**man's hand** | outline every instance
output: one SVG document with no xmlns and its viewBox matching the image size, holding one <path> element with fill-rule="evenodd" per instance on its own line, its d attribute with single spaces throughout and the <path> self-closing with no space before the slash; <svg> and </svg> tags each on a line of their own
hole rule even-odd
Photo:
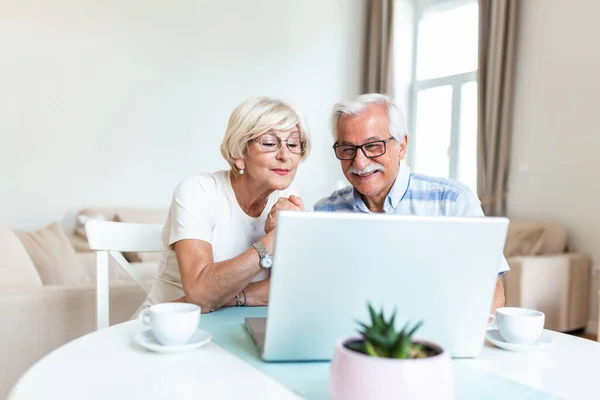
<svg viewBox="0 0 600 400">
<path fill-rule="evenodd" d="M 496 285 L 491 313 L 495 315 L 497 310 L 495 309 L 500 308 L 505 306 L 505 294 L 503 286 L 501 283 L 500 279 L 498 279 Z"/>
<path fill-rule="evenodd" d="M 297 211 L 304 210 L 303 202 L 299 197 L 292 195 L 288 198 L 279 198 L 276 204 L 272 208 L 265 222 L 265 228 L 264 226 L 265 233 L 268 233 L 274 229 L 276 225 L 276 217 L 277 211 L 284 210 L 288 210 Z"/>
</svg>

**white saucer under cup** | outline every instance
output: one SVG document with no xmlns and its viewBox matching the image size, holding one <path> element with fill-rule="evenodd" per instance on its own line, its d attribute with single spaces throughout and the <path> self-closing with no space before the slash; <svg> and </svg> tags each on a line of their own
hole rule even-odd
<svg viewBox="0 0 600 400">
<path fill-rule="evenodd" d="M 515 352 L 519 352 L 523 353 L 544 351 L 554 347 L 555 343 L 551 338 L 543 335 L 533 344 L 518 344 L 507 342 L 500 334 L 497 329 L 487 330 L 486 338 L 489 342 L 498 347 L 507 350 Z"/>
<path fill-rule="evenodd" d="M 543 331 L 545 320 L 545 313 L 535 310 L 516 307 L 503 307 L 496 310 L 496 315 L 491 315 L 493 321 L 489 328 L 493 329 L 497 329 L 503 340 L 510 343 L 522 345 L 532 345 L 536 344 Z"/>
<path fill-rule="evenodd" d="M 210 342 L 212 338 L 210 333 L 201 329 L 197 329 L 187 343 L 182 345 L 174 345 L 166 346 L 159 343 L 156 339 L 151 329 L 149 329 L 138 333 L 133 338 L 134 342 L 143 348 L 152 352 L 169 354 L 186 352 L 198 349 L 204 346 Z"/>
</svg>

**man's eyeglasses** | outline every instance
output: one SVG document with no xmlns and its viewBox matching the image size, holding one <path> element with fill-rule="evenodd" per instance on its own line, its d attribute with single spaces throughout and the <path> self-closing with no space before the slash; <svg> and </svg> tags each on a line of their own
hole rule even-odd
<svg viewBox="0 0 600 400">
<path fill-rule="evenodd" d="M 341 160 L 350 160 L 354 159 L 356 155 L 357 149 L 361 150 L 365 157 L 369 158 L 373 158 L 378 157 L 386 153 L 386 143 L 394 139 L 394 137 L 389 138 L 384 140 L 373 141 L 356 146 L 354 145 L 339 144 L 335 144 L 333 147 L 336 157 Z"/>
<path fill-rule="evenodd" d="M 284 142 L 291 153 L 297 154 L 301 154 L 305 151 L 306 147 L 306 140 L 302 138 L 298 137 L 292 137 L 286 140 L 282 140 L 279 136 L 270 134 L 266 134 L 252 140 L 256 141 L 259 144 L 262 150 L 266 152 L 274 152 L 279 150 Z"/>
</svg>

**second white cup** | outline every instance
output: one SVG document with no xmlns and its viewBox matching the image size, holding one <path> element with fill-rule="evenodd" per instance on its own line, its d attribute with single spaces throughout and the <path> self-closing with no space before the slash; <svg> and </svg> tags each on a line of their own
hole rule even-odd
<svg viewBox="0 0 600 400">
<path fill-rule="evenodd" d="M 167 346 L 180 345 L 187 344 L 196 331 L 200 320 L 201 310 L 199 306 L 187 303 L 160 303 L 152 306 L 141 311 L 139 317 L 143 324 L 149 325 L 157 341 L 161 344 Z"/>
<path fill-rule="evenodd" d="M 516 307 L 503 307 L 496 309 L 496 316 L 490 315 L 494 319 L 489 328 L 497 328 L 503 339 L 511 343 L 529 345 L 535 344 L 542 334 L 545 321 L 545 313 L 535 310 Z"/>
</svg>

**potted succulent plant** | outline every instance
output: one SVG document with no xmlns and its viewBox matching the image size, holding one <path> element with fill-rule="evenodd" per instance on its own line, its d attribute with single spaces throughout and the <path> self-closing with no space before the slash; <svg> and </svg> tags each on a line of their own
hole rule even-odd
<svg viewBox="0 0 600 400">
<path fill-rule="evenodd" d="M 450 355 L 439 346 L 430 342 L 412 339 L 422 322 L 410 327 L 408 322 L 400 332 L 395 329 L 394 323 L 396 312 L 394 311 L 389 320 L 385 319 L 383 309 L 379 314 L 369 305 L 371 325 L 360 323 L 362 329 L 359 336 L 348 338 L 339 342 L 336 346 L 331 366 L 331 380 L 330 387 L 332 400 L 385 399 L 431 399 L 442 400 L 455 398 L 454 380 Z"/>
</svg>

